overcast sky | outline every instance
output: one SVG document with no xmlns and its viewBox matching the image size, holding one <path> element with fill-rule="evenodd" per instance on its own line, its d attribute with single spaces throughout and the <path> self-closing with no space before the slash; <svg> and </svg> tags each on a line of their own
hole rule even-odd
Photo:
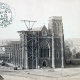
<svg viewBox="0 0 80 80">
<path fill-rule="evenodd" d="M 36 23 L 35 23 L 34 27 L 39 27 L 44 25 L 45 22 L 46 27 L 48 27 L 48 23 L 49 17 L 54 16 L 62 16 L 63 20 L 63 25 L 65 38 L 80 38 L 80 34 L 79 36 L 80 32 L 80 0 L 0 0 L 0 2 L 6 3 L 7 4 L 11 7 L 13 14 L 13 19 L 14 17 L 12 24 L 10 25 L 6 28 L 0 28 L 0 39 L 19 39 L 19 35 L 18 35 L 17 31 L 21 30 L 25 30 L 27 29 L 24 23 L 19 20 L 21 20 L 25 19 L 26 20 L 35 20 L 38 22 Z"/>
</svg>

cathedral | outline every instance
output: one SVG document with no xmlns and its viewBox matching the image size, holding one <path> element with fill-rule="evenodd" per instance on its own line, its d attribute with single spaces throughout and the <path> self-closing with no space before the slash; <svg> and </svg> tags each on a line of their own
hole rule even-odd
<svg viewBox="0 0 80 80">
<path fill-rule="evenodd" d="M 41 27 L 33 28 L 30 30 L 28 30 L 18 31 L 19 35 L 20 34 L 21 54 L 21 59 L 19 59 L 21 63 L 20 63 L 22 67 L 26 68 L 27 69 L 34 69 L 47 67 L 52 68 L 59 68 L 64 67 L 64 35 L 63 28 L 62 17 L 58 16 L 51 16 L 53 17 L 49 17 L 49 20 L 48 27 L 47 29 L 45 25 Z"/>
</svg>

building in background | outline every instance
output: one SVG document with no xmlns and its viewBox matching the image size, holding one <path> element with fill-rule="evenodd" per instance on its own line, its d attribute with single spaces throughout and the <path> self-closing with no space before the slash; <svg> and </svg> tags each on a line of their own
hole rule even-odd
<svg viewBox="0 0 80 80">
<path fill-rule="evenodd" d="M 4 46 L 0 46 L 0 62 L 1 60 L 5 61 L 9 61 L 9 54 L 7 54 L 6 55 Z"/>
<path fill-rule="evenodd" d="M 21 57 L 22 59 L 22 54 L 21 49 L 22 51 L 21 46 L 21 42 L 19 41 L 10 41 L 7 45 L 3 46 L 5 47 L 5 54 L 9 54 L 9 62 L 15 65 L 15 67 L 21 67 L 22 65 L 21 61 L 22 61 Z"/>
</svg>

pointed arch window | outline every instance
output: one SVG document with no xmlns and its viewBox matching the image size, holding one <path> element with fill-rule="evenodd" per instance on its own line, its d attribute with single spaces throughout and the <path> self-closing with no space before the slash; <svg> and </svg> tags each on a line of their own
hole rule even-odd
<svg viewBox="0 0 80 80">
<path fill-rule="evenodd" d="M 43 57 L 49 57 L 49 45 L 46 41 L 42 41 L 40 45 L 40 55 L 41 59 Z"/>
<path fill-rule="evenodd" d="M 42 32 L 42 36 L 47 36 L 47 31 L 43 30 Z"/>
<path fill-rule="evenodd" d="M 58 60 L 59 56 L 59 52 L 56 53 L 56 57 Z"/>
</svg>

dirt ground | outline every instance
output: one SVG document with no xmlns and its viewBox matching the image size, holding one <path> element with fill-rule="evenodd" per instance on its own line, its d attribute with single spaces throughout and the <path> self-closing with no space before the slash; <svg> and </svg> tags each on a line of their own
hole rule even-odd
<svg viewBox="0 0 80 80">
<path fill-rule="evenodd" d="M 3 74 L 2 75 L 4 79 L 5 80 L 80 80 L 80 68 L 67 68 L 65 69 L 55 69 L 54 71 L 50 69 L 49 70 L 45 69 L 39 70 L 18 70 L 14 72 Z"/>
</svg>

